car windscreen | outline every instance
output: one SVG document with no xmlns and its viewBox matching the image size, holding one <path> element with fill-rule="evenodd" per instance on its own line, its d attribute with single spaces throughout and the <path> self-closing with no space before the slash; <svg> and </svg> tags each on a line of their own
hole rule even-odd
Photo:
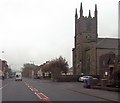
<svg viewBox="0 0 120 103">
<path fill-rule="evenodd" d="M 16 77 L 19 77 L 19 75 L 16 75 Z"/>
</svg>

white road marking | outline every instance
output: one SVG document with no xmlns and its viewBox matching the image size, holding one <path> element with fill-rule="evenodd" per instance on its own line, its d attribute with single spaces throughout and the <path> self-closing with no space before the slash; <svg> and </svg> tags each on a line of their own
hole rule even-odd
<svg viewBox="0 0 120 103">
<path fill-rule="evenodd" d="M 0 90 L 7 86 L 9 84 L 4 85 L 6 86 L 0 87 Z"/>
<path fill-rule="evenodd" d="M 48 99 L 48 97 L 42 93 L 41 93 L 45 98 L 43 99 Z"/>
<path fill-rule="evenodd" d="M 42 99 L 38 94 L 38 93 L 35 92 L 34 94 L 39 98 Z"/>
<path fill-rule="evenodd" d="M 34 87 L 35 92 L 37 92 L 39 91 L 35 88 Z"/>
<path fill-rule="evenodd" d="M 34 90 L 32 88 L 28 88 L 32 91 Z"/>
</svg>

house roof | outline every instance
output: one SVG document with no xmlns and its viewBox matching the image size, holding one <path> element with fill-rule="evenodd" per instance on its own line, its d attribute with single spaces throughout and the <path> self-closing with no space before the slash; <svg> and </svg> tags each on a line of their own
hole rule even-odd
<svg viewBox="0 0 120 103">
<path fill-rule="evenodd" d="M 118 40 L 120 39 L 114 38 L 98 38 L 96 46 L 97 48 L 110 49 L 118 49 Z"/>
</svg>

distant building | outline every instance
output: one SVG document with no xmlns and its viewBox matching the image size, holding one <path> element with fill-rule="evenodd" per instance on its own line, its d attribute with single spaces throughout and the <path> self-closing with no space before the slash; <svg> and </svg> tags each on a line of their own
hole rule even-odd
<svg viewBox="0 0 120 103">
<path fill-rule="evenodd" d="M 11 78 L 12 78 L 13 74 L 12 69 L 10 68 L 8 68 L 8 77 Z"/>
<path fill-rule="evenodd" d="M 43 77 L 43 73 L 41 69 L 39 69 L 37 73 L 37 74 L 39 77 Z"/>
<path fill-rule="evenodd" d="M 2 76 L 4 76 L 4 78 L 8 78 L 8 66 L 7 61 L 3 60 L 1 60 L 2 62 Z"/>
<path fill-rule="evenodd" d="M 2 60 L 0 58 L 0 76 L 2 76 Z"/>
<path fill-rule="evenodd" d="M 68 75 L 73 75 L 73 67 L 72 67 L 68 69 L 67 74 Z"/>
<path fill-rule="evenodd" d="M 74 75 L 91 75 L 100 76 L 102 79 L 106 71 L 103 71 L 101 74 L 101 70 L 102 68 L 100 66 L 100 58 L 106 59 L 106 55 L 111 53 L 115 55 L 118 55 L 119 48 L 118 47 L 118 40 L 120 39 L 110 38 L 98 38 L 98 30 L 97 26 L 98 26 L 97 20 L 98 16 L 97 5 L 95 5 L 94 16 L 94 17 L 91 16 L 91 12 L 89 9 L 89 13 L 88 16 L 83 17 L 83 9 L 82 4 L 81 2 L 80 11 L 80 17 L 78 17 L 77 10 L 76 8 L 75 19 L 75 47 L 73 49 L 73 63 Z M 108 72 L 110 72 L 110 68 L 108 66 Z M 107 60 L 106 62 L 108 62 Z"/>
</svg>

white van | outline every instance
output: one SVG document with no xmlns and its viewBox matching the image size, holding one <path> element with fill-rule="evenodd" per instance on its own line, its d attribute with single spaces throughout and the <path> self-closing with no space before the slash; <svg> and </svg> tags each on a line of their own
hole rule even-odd
<svg viewBox="0 0 120 103">
<path fill-rule="evenodd" d="M 20 81 L 18 80 L 22 81 L 22 73 L 20 72 L 16 72 L 15 75 L 15 81 Z"/>
</svg>

